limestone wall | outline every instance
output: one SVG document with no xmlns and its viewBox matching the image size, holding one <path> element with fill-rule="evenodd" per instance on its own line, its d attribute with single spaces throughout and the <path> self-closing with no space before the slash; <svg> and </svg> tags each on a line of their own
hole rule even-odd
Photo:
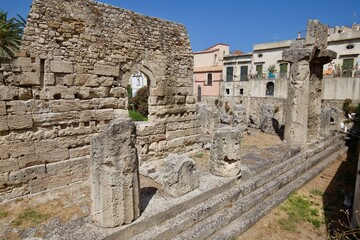
<svg viewBox="0 0 360 240">
<path fill-rule="evenodd" d="M 13 62 L 1 62 L 0 79 L 0 201 L 34 193 L 88 179 L 89 164 L 89 145 L 92 138 L 101 132 L 108 123 L 120 115 L 127 114 L 127 101 L 126 86 L 133 71 L 141 70 L 150 80 L 149 123 L 138 125 L 138 135 L 137 144 L 141 154 L 140 160 L 163 157 L 169 151 L 183 150 L 184 146 L 193 144 L 197 137 L 196 109 L 192 93 L 192 73 L 193 59 L 186 29 L 181 25 L 155 18 L 148 17 L 126 10 L 87 0 L 65 0 L 60 3 L 56 0 L 34 0 L 29 16 L 19 57 Z"/>
</svg>

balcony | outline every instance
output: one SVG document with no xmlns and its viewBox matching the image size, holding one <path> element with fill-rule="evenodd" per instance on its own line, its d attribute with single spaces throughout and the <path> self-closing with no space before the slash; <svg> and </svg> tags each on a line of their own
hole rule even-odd
<svg viewBox="0 0 360 240">
<path fill-rule="evenodd" d="M 337 69 L 333 70 L 332 69 L 328 69 L 323 72 L 323 77 L 326 78 L 354 78 L 352 77 L 359 78 L 360 76 L 360 69 L 357 70 L 353 69 L 347 69 L 338 71 Z"/>
<path fill-rule="evenodd" d="M 250 79 L 253 80 L 264 80 L 269 79 L 267 80 L 284 79 L 288 79 L 289 77 L 289 73 L 287 72 L 272 72 L 264 71 L 261 73 L 255 74 L 250 76 Z"/>
</svg>

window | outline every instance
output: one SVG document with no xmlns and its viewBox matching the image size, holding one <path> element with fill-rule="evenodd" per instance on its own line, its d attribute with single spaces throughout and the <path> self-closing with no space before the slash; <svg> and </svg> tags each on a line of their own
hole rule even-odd
<svg viewBox="0 0 360 240">
<path fill-rule="evenodd" d="M 287 73 L 288 69 L 287 71 L 288 67 L 288 63 L 281 63 L 280 66 L 280 78 L 287 78 Z"/>
<path fill-rule="evenodd" d="M 217 54 L 215 54 L 214 57 L 214 65 L 216 65 L 218 60 L 217 59 Z"/>
<path fill-rule="evenodd" d="M 211 86 L 212 84 L 212 73 L 208 73 L 207 76 L 207 81 L 206 85 L 207 85 Z"/>
<path fill-rule="evenodd" d="M 258 58 L 262 58 L 263 56 L 263 54 L 258 54 Z"/>
<path fill-rule="evenodd" d="M 233 67 L 227 67 L 226 72 L 226 81 L 233 81 Z"/>
<path fill-rule="evenodd" d="M 350 50 L 354 48 L 355 47 L 354 44 L 348 44 L 346 47 L 346 49 Z"/>
<path fill-rule="evenodd" d="M 226 88 L 226 94 L 229 95 L 230 93 L 230 89 Z"/>
<path fill-rule="evenodd" d="M 248 79 L 248 66 L 241 66 L 240 69 L 240 81 L 247 81 Z"/>
<path fill-rule="evenodd" d="M 239 92 L 240 90 L 240 95 L 243 95 L 244 93 L 244 89 L 240 89 Z"/>
<path fill-rule="evenodd" d="M 273 96 L 274 94 L 274 83 L 272 82 L 268 82 L 266 85 L 266 96 Z"/>
<path fill-rule="evenodd" d="M 263 66 L 264 65 L 256 65 L 256 77 L 258 78 L 262 78 Z"/>
<path fill-rule="evenodd" d="M 342 72 L 342 77 L 352 77 L 352 73 L 354 65 L 354 59 L 352 58 L 350 59 L 343 59 Z"/>
</svg>

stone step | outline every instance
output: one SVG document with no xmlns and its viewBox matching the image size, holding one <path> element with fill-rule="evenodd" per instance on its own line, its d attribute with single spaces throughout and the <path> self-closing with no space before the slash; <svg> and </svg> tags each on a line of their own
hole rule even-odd
<svg viewBox="0 0 360 240">
<path fill-rule="evenodd" d="M 257 205 L 276 192 L 289 184 L 295 179 L 299 178 L 314 166 L 321 164 L 324 158 L 318 154 L 310 158 L 288 171 L 280 175 L 273 180 L 268 182 L 255 190 L 232 203 L 228 208 L 224 208 L 218 211 L 214 214 L 203 220 L 199 221 L 186 231 L 182 231 L 179 235 L 171 239 L 206 239 L 211 235 L 217 231 L 219 231 L 234 220 L 251 209 L 257 207 Z M 326 157 L 333 154 L 334 150 L 343 149 L 344 143 L 337 143 L 335 147 L 329 148 L 320 153 Z M 258 213 L 254 212 L 254 216 Z M 303 186 L 301 184 L 297 187 Z M 338 156 L 337 152 L 335 155 Z"/>
<path fill-rule="evenodd" d="M 119 232 L 114 239 L 124 239 L 123 237 L 131 238 L 129 237 L 134 236 L 130 239 L 167 239 L 171 236 L 175 236 L 189 228 L 196 223 L 214 214 L 222 209 L 226 208 L 239 198 L 243 198 L 248 194 L 274 179 L 276 177 L 292 169 L 303 162 L 308 158 L 326 149 L 328 150 L 316 157 L 320 160 L 319 161 L 326 157 L 335 148 L 328 148 L 336 142 L 339 148 L 343 142 L 338 140 L 343 138 L 340 136 L 336 136 L 331 138 L 311 149 L 308 149 L 294 156 L 251 178 L 237 185 L 229 184 L 221 189 L 221 193 L 209 193 L 205 194 L 207 201 L 195 202 L 189 202 L 186 209 L 182 209 L 183 211 L 178 213 L 177 216 L 167 213 L 162 214 L 168 219 L 165 223 L 157 222 L 156 226 L 149 227 L 149 228 L 136 236 L 130 235 L 124 235 Z"/>
<path fill-rule="evenodd" d="M 346 146 L 343 146 L 342 148 L 311 169 L 294 180 L 261 202 L 259 202 L 256 206 L 233 221 L 213 234 L 207 239 L 229 239 L 235 236 L 239 236 L 273 209 L 288 198 L 290 195 L 308 182 L 317 175 L 321 173 L 324 169 L 336 160 L 339 156 L 343 154 L 348 150 Z"/>
</svg>

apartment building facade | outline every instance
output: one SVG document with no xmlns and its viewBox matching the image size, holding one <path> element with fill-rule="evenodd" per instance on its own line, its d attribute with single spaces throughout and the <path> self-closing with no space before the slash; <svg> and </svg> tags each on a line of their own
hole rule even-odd
<svg viewBox="0 0 360 240">
<path fill-rule="evenodd" d="M 283 50 L 290 48 L 290 43 L 297 40 L 288 40 L 284 41 L 256 44 L 254 45 L 252 53 L 236 56 L 232 54 L 224 57 L 224 62 L 223 75 L 226 76 L 221 83 L 220 90 L 220 96 L 228 97 L 235 96 L 264 97 L 287 98 L 287 85 L 289 77 L 290 64 L 282 60 L 282 54 Z M 360 30 L 357 24 L 352 28 L 344 27 L 329 28 L 328 49 L 337 52 L 337 58 L 328 64 L 324 65 L 323 98 L 328 99 L 343 99 L 347 98 L 360 99 L 359 83 L 360 75 Z M 246 71 L 247 67 L 247 77 L 245 77 Z M 301 39 L 300 35 L 297 39 Z"/>
<path fill-rule="evenodd" d="M 198 102 L 202 100 L 203 97 L 208 98 L 217 98 L 220 94 L 220 83 L 223 78 L 223 62 L 224 56 L 229 55 L 229 45 L 221 43 L 219 43 L 202 51 L 194 52 L 194 69 L 193 73 L 194 89 L 194 94 Z"/>
</svg>

